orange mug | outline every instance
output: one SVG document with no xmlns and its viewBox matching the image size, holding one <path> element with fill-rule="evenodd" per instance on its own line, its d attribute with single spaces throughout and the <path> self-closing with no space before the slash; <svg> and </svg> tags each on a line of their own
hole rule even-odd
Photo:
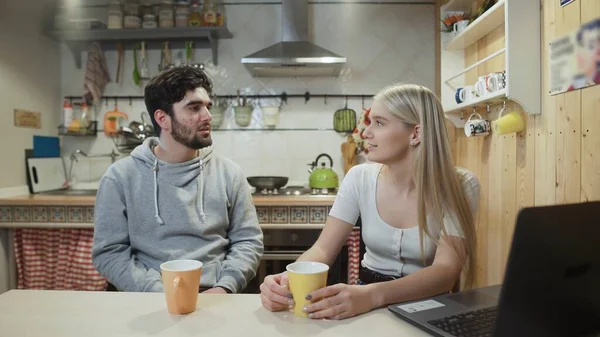
<svg viewBox="0 0 600 337">
<path fill-rule="evenodd" d="M 168 312 L 172 314 L 182 315 L 191 313 L 196 310 L 200 281 L 202 273 L 202 262 L 194 260 L 171 260 L 160 265 L 163 284 L 167 305 Z"/>
</svg>

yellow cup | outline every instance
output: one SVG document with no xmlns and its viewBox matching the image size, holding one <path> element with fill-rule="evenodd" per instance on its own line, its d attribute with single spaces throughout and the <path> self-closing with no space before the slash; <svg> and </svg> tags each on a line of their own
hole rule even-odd
<svg viewBox="0 0 600 337">
<path fill-rule="evenodd" d="M 329 267 L 328 265 L 318 262 L 306 262 L 297 262 L 287 265 L 286 269 L 288 273 L 289 287 L 295 303 L 294 308 L 294 315 L 302 317 L 308 317 L 307 313 L 302 312 L 303 307 L 319 299 L 306 300 L 305 297 L 312 292 L 326 286 Z"/>
<path fill-rule="evenodd" d="M 496 120 L 492 122 L 492 128 L 495 134 L 501 135 L 518 132 L 522 131 L 525 127 L 525 123 L 522 117 L 518 112 L 513 111 L 501 116 Z"/>
<path fill-rule="evenodd" d="M 167 305 L 168 312 L 172 314 L 182 315 L 191 313 L 195 311 L 196 307 L 203 264 L 199 261 L 193 260 L 171 260 L 160 265 L 163 284 Z"/>
</svg>

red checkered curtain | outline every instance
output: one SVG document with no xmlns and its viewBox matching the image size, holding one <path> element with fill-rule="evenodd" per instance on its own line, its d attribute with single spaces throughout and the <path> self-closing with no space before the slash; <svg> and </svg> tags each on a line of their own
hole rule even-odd
<svg viewBox="0 0 600 337">
<path fill-rule="evenodd" d="M 348 284 L 352 285 L 356 283 L 358 279 L 360 267 L 360 260 L 361 256 L 360 251 L 360 228 L 354 228 L 347 239 L 348 253 Z"/>
<path fill-rule="evenodd" d="M 14 242 L 18 279 L 18 289 L 72 290 L 97 291 L 105 290 L 108 282 L 98 273 L 93 265 L 91 257 L 91 251 L 93 240 L 93 229 L 39 229 L 15 229 Z"/>
</svg>

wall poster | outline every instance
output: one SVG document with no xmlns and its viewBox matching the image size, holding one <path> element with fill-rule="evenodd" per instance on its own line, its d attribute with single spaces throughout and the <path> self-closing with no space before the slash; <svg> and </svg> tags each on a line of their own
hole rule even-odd
<svg viewBox="0 0 600 337">
<path fill-rule="evenodd" d="M 551 42 L 549 50 L 549 86 L 550 94 L 552 95 L 600 84 L 600 17 L 583 24 L 576 30 L 566 35 Z"/>
</svg>

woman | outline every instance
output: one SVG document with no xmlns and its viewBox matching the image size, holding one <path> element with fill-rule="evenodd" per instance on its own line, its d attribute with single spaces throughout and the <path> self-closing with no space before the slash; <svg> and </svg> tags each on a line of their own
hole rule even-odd
<svg viewBox="0 0 600 337">
<path fill-rule="evenodd" d="M 300 257 L 297 261 L 318 261 L 330 265 L 334 261 L 360 215 L 362 223 L 362 234 L 366 249 L 357 285 L 338 284 L 325 287 L 307 295 L 307 299 L 324 298 L 303 308 L 311 318 L 343 319 L 394 303 L 428 297 L 450 291 L 459 281 L 461 273 L 465 272 L 465 283 L 468 288 L 472 284 L 475 262 L 475 236 L 474 215 L 479 195 L 479 186 L 476 178 L 468 171 L 454 168 L 452 162 L 441 104 L 432 92 L 423 87 L 415 85 L 396 85 L 384 89 L 375 96 L 369 117 L 370 123 L 364 132 L 365 141 L 368 145 L 368 159 L 371 163 L 354 166 L 344 178 L 324 228 L 316 243 Z M 284 310 L 294 305 L 287 286 L 287 273 L 267 276 L 261 286 L 261 300 L 264 307 L 272 311 Z"/>
</svg>

